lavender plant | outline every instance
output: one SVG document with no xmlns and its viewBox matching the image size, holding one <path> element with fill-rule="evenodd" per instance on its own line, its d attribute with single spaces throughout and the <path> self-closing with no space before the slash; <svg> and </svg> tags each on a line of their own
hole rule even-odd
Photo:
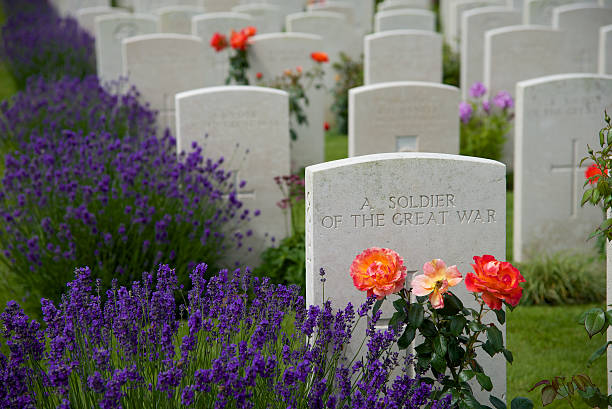
<svg viewBox="0 0 612 409">
<path fill-rule="evenodd" d="M 31 7 L 24 7 L 22 12 L 12 12 L 2 30 L 2 55 L 19 88 L 25 87 L 28 78 L 32 76 L 41 76 L 48 80 L 56 80 L 65 76 L 80 77 L 96 73 L 96 67 L 93 37 L 80 27 L 74 18 L 61 18 L 44 2 L 42 8 L 32 7 L 31 2 L 25 2 Z"/>
<path fill-rule="evenodd" d="M 103 297 L 98 283 L 94 286 L 89 268 L 78 269 L 59 307 L 45 298 L 41 301 L 46 330 L 28 318 L 14 301 L 10 303 L 0 317 L 2 322 L 0 363 L 0 406 L 4 408 L 152 408 L 156 407 L 241 408 L 449 408 L 451 395 L 436 401 L 431 398 L 433 387 L 400 371 L 396 377 L 391 372 L 406 363 L 389 348 L 398 340 L 394 331 L 377 331 L 374 327 L 378 314 L 368 326 L 365 355 L 352 361 L 342 359 L 344 347 L 352 337 L 356 322 L 371 313 L 372 299 L 356 310 L 351 304 L 335 312 L 330 304 L 306 307 L 297 287 L 270 284 L 267 279 L 252 278 L 248 272 L 222 272 L 206 281 L 206 265 L 200 264 L 191 272 L 192 288 L 178 316 L 175 302 L 178 285 L 175 271 L 161 265 L 155 274 L 144 273 L 141 281 L 134 282 L 130 288 L 113 286 Z"/>
</svg>

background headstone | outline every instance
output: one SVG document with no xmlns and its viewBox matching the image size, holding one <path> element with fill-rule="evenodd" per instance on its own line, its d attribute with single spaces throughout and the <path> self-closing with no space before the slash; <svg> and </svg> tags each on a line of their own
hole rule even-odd
<svg viewBox="0 0 612 409">
<path fill-rule="evenodd" d="M 110 15 L 97 17 L 95 22 L 96 28 L 96 57 L 98 77 L 104 82 L 113 81 L 119 79 L 123 74 L 122 40 L 126 38 L 147 34 L 152 34 L 159 31 L 159 20 L 156 16 L 139 14 L 130 14 L 128 15 Z"/>
<path fill-rule="evenodd" d="M 367 85 L 381 82 L 398 81 L 419 81 L 442 82 L 442 38 L 440 34 L 421 30 L 393 30 L 367 35 L 364 40 L 364 84 Z"/>
<path fill-rule="evenodd" d="M 238 31 L 248 26 L 253 25 L 252 17 L 246 14 L 231 12 L 220 12 L 216 13 L 208 13 L 196 16 L 192 18 L 192 34 L 197 36 L 202 39 L 205 57 L 204 68 L 206 73 L 205 86 L 215 86 L 224 85 L 229 71 L 229 54 L 234 51 L 229 47 L 218 52 L 210 46 L 210 41 L 213 35 L 217 32 L 229 37 L 231 30 Z"/>
<path fill-rule="evenodd" d="M 227 12 L 231 11 L 232 7 L 233 7 L 239 4 L 239 0 L 203 0 L 203 6 L 207 13 L 220 12 Z"/>
<path fill-rule="evenodd" d="M 434 13 L 428 10 L 412 9 L 401 9 L 397 10 L 382 11 L 375 14 L 375 32 L 403 29 L 423 30 L 430 31 L 435 31 L 436 22 Z"/>
<path fill-rule="evenodd" d="M 597 4 L 597 0 L 525 0 L 523 11 L 523 24 L 540 25 L 552 25 L 553 13 L 554 8 L 568 4 L 577 3 L 576 2 Z"/>
<path fill-rule="evenodd" d="M 455 87 L 435 83 L 417 82 L 390 82 L 353 88 L 349 92 L 349 157 L 378 153 L 397 152 L 431 152 L 459 154 L 459 119 L 457 109 L 459 102 L 459 90 Z"/>
<path fill-rule="evenodd" d="M 489 160 L 462 156 L 426 153 L 392 153 L 363 156 L 335 161 L 306 168 L 306 305 L 322 303 L 323 297 L 319 274 L 320 267 L 326 271 L 325 298 L 332 300 L 334 307 L 343 309 L 349 301 L 357 308 L 366 300 L 366 295 L 354 288 L 349 272 L 353 259 L 364 250 L 374 246 L 393 249 L 402 257 L 408 270 L 422 272 L 423 263 L 439 257 L 450 265 L 456 265 L 463 276 L 471 270 L 472 256 L 490 254 L 501 260 L 505 259 L 506 186 L 504 164 Z M 506 391 L 506 375 L 504 358 L 498 356 L 481 362 L 494 384 L 493 395 L 504 398 Z M 474 305 L 474 300 L 462 283 L 452 290 L 467 305 Z M 392 316 L 392 304 L 388 301 L 383 303 L 381 327 Z M 355 328 L 353 339 L 360 341 L 365 333 L 365 326 Z M 481 393 L 479 387 L 474 387 L 475 395 L 482 402 L 488 401 L 488 393 Z M 353 354 L 359 345 L 350 345 L 348 355 Z M 410 274 L 406 281 L 411 282 Z"/>
<path fill-rule="evenodd" d="M 111 7 L 111 0 L 55 0 L 53 3 L 60 15 L 65 16 L 70 15 L 74 17 L 79 9 L 98 7 Z"/>
<path fill-rule="evenodd" d="M 170 6 L 182 6 L 203 7 L 203 0 L 133 0 L 134 8 L 134 12 L 144 13 L 148 13 L 160 8 Z"/>
<path fill-rule="evenodd" d="M 598 72 L 601 74 L 612 74 L 612 25 L 607 25 L 609 26 L 600 27 L 599 34 L 599 40 L 598 63 Z"/>
<path fill-rule="evenodd" d="M 282 75 L 285 70 L 289 69 L 294 70 L 300 65 L 305 72 L 315 64 L 311 57 L 311 52 L 326 50 L 322 37 L 303 33 L 274 33 L 272 34 L 257 35 L 251 38 L 249 79 L 251 83 L 255 85 L 256 73 L 262 73 L 264 81 L 270 81 Z M 308 120 L 308 124 L 295 126 L 298 135 L 297 140 L 291 142 L 291 171 L 297 171 L 303 167 L 324 161 L 324 106 L 325 90 L 312 87 L 307 92 L 309 104 L 304 110 Z"/>
<path fill-rule="evenodd" d="M 185 91 L 200 88 L 205 85 L 203 42 L 197 37 L 188 35 L 172 34 L 151 34 L 124 39 L 122 44 L 123 66 L 123 75 L 127 77 L 130 84 L 135 85 L 141 94 L 143 99 L 151 104 L 151 107 L 159 112 L 158 123 L 162 129 L 168 127 L 174 134 L 175 126 L 175 94 Z"/>
<path fill-rule="evenodd" d="M 514 190 L 514 260 L 525 261 L 533 254 L 573 249 L 593 249 L 595 243 L 587 240 L 591 231 L 604 220 L 601 210 L 593 206 L 580 207 L 585 179 L 584 172 L 590 163 L 586 162 L 580 168 L 580 160 L 587 155 L 587 144 L 592 144 L 603 124 L 603 111 L 612 109 L 612 77 L 592 74 L 566 74 L 533 79 L 517 83 Z"/>
<path fill-rule="evenodd" d="M 521 14 L 519 11 L 504 7 L 484 7 L 467 11 L 462 14 L 462 39 L 460 56 L 461 62 L 460 79 L 462 99 L 466 99 L 468 95 L 469 87 L 476 82 L 484 82 L 484 43 L 486 31 L 497 28 L 520 24 L 521 18 Z"/>
<path fill-rule="evenodd" d="M 188 6 L 169 6 L 155 10 L 155 14 L 160 17 L 160 32 L 164 33 L 187 34 L 187 35 L 192 33 L 192 25 L 191 23 L 192 17 L 205 13 L 204 8 Z"/>
<path fill-rule="evenodd" d="M 233 12 L 241 13 L 250 15 L 253 20 L 253 24 L 257 29 L 258 34 L 281 32 L 284 21 L 284 17 L 281 13 L 280 7 L 274 5 L 263 3 L 253 3 L 251 4 L 240 5 L 232 8 Z"/>
<path fill-rule="evenodd" d="M 355 26 L 356 23 L 355 18 L 355 9 L 352 4 L 346 1 L 326 1 L 323 3 L 317 3 L 309 5 L 307 8 L 308 11 L 318 11 L 333 12 L 343 14 L 350 25 Z"/>
<path fill-rule="evenodd" d="M 378 4 L 378 11 L 383 11 L 401 9 L 409 9 L 413 8 L 422 9 L 431 9 L 431 4 L 430 0 L 386 0 Z"/>
<path fill-rule="evenodd" d="M 75 14 L 75 17 L 80 26 L 84 29 L 95 38 L 96 37 L 95 26 L 95 19 L 100 16 L 111 15 L 129 15 L 128 11 L 124 9 L 115 7 L 92 7 L 90 8 L 85 8 L 77 10 Z"/>
<path fill-rule="evenodd" d="M 491 6 L 504 6 L 506 1 L 500 0 L 456 0 L 450 3 L 448 23 L 443 26 L 445 40 L 449 45 L 453 51 L 458 52 L 461 44 L 462 24 L 462 14 L 467 11 L 474 9 Z"/>
<path fill-rule="evenodd" d="M 246 180 L 246 186 L 237 189 L 238 197 L 250 211 L 261 210 L 261 215 L 251 218 L 244 230 L 252 229 L 253 239 L 249 241 L 257 245 L 250 250 L 245 249 L 232 256 L 243 265 L 257 266 L 261 261 L 259 255 L 270 244 L 273 236 L 277 243 L 288 235 L 288 223 L 283 212 L 276 204 L 284 198 L 273 178 L 290 174 L 288 119 L 288 96 L 286 92 L 268 88 L 248 86 L 224 86 L 187 91 L 176 95 L 177 147 L 179 152 L 191 150 L 193 141 L 202 147 L 205 155 L 213 159 L 225 158 L 224 168 L 232 171 L 235 185 L 239 187 L 242 180 Z"/>
<path fill-rule="evenodd" d="M 607 25 L 612 24 L 612 8 L 608 8 L 602 7 L 596 4 L 582 3 L 577 3 L 556 8 L 553 12 L 553 27 L 559 29 L 566 31 L 571 39 L 568 44 L 570 56 L 574 59 L 576 66 L 576 72 L 596 73 L 598 70 L 598 54 L 599 28 Z"/>
</svg>

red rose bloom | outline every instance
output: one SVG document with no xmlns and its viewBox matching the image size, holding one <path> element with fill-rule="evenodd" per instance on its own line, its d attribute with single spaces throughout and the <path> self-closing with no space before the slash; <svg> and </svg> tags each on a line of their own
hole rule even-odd
<svg viewBox="0 0 612 409">
<path fill-rule="evenodd" d="M 228 44 L 226 36 L 217 32 L 211 37 L 210 44 L 217 52 L 224 50 L 223 49 L 227 47 Z"/>
<path fill-rule="evenodd" d="M 232 31 L 231 35 L 230 42 L 231 47 L 237 50 L 242 50 L 242 51 L 246 50 L 248 37 L 242 32 L 238 32 Z"/>
<path fill-rule="evenodd" d="M 593 164 L 589 166 L 585 172 L 585 177 L 589 182 L 590 184 L 594 184 L 598 183 L 599 175 L 602 175 L 601 169 L 595 164 Z M 589 179 L 594 176 L 596 176 L 592 179 Z"/>
<path fill-rule="evenodd" d="M 475 264 L 471 264 L 475 273 L 468 273 L 465 279 L 466 286 L 468 291 L 477 292 L 482 292 L 482 299 L 492 310 L 499 310 L 502 306 L 502 300 L 513 306 L 517 305 L 521 298 L 523 289 L 518 285 L 526 281 L 519 271 L 510 262 L 500 262 L 490 255 L 484 255 L 481 257 L 474 257 Z"/>
<path fill-rule="evenodd" d="M 260 79 L 264 76 L 263 75 L 261 72 L 257 72 L 256 74 L 256 78 L 259 79 Z"/>
<path fill-rule="evenodd" d="M 251 37 L 255 35 L 257 31 L 255 27 L 251 26 L 249 26 L 242 29 L 241 32 L 243 34 L 247 37 Z"/>
<path fill-rule="evenodd" d="M 315 52 L 311 53 L 311 58 L 315 61 L 319 63 L 322 63 L 330 61 L 329 60 L 327 53 L 323 52 Z"/>
<path fill-rule="evenodd" d="M 324 130 L 327 131 L 330 129 L 330 125 L 327 121 L 325 122 L 324 123 Z"/>
</svg>

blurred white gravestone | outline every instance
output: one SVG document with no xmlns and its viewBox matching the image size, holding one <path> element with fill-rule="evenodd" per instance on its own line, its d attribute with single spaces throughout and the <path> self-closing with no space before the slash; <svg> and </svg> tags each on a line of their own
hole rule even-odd
<svg viewBox="0 0 612 409">
<path fill-rule="evenodd" d="M 123 75 L 127 77 L 130 84 L 136 86 L 145 101 L 149 102 L 152 108 L 159 111 L 158 123 L 162 129 L 169 128 L 174 134 L 175 126 L 175 95 L 180 92 L 200 88 L 205 85 L 203 42 L 197 37 L 188 35 L 172 34 L 152 34 L 132 37 L 123 40 L 122 46 L 123 64 Z"/>
<path fill-rule="evenodd" d="M 204 69 L 206 73 L 205 86 L 215 86 L 224 85 L 229 72 L 229 56 L 232 51 L 230 47 L 218 52 L 210 46 L 210 42 L 213 35 L 218 32 L 229 38 L 231 30 L 238 31 L 248 26 L 254 25 L 251 15 L 232 12 L 219 12 L 217 13 L 207 13 L 192 17 L 192 34 L 202 39 L 205 57 L 205 64 Z"/>
<path fill-rule="evenodd" d="M 448 24 L 443 26 L 444 32 L 445 40 L 454 52 L 458 52 L 461 44 L 462 24 L 462 16 L 464 12 L 474 9 L 492 6 L 505 6 L 505 0 L 456 0 L 450 3 Z"/>
<path fill-rule="evenodd" d="M 586 3 L 597 4 L 597 0 L 526 0 L 523 9 L 523 24 L 540 25 L 546 25 L 551 26 L 553 22 L 553 10 L 557 7 L 569 4 L 578 3 Z"/>
<path fill-rule="evenodd" d="M 461 62 L 460 81 L 462 96 L 463 100 L 467 100 L 469 88 L 476 82 L 484 82 L 484 43 L 486 31 L 497 28 L 519 24 L 521 20 L 521 14 L 519 11 L 504 7 L 484 7 L 467 11 L 462 14 L 462 41 L 460 46 L 461 50 L 460 55 Z"/>
<path fill-rule="evenodd" d="M 231 11 L 232 7 L 233 7 L 239 4 L 239 0 L 203 0 L 203 6 L 207 13 L 222 12 L 227 12 Z"/>
<path fill-rule="evenodd" d="M 587 144 L 592 145 L 602 127 L 604 109 L 612 110 L 612 77 L 593 74 L 565 74 L 545 77 L 519 82 L 517 87 L 514 190 L 514 260 L 524 261 L 534 254 L 566 250 L 580 249 L 584 250 L 593 249 L 595 243 L 586 240 L 589 235 L 602 221 L 602 211 L 593 206 L 580 206 L 585 178 L 584 172 L 591 163 L 586 162 L 580 167 L 580 160 L 587 155 Z"/>
<path fill-rule="evenodd" d="M 435 31 L 436 22 L 434 13 L 428 10 L 412 9 L 400 9 L 398 10 L 391 10 L 378 12 L 375 16 L 375 32 L 404 29 Z"/>
<path fill-rule="evenodd" d="M 111 0 L 56 0 L 52 2 L 55 7 L 61 16 L 66 16 L 70 15 L 74 17 L 79 9 L 102 7 L 111 8 Z"/>
<path fill-rule="evenodd" d="M 366 294 L 354 288 L 349 271 L 353 259 L 365 249 L 373 247 L 389 248 L 397 252 L 403 259 L 408 271 L 422 272 L 423 264 L 437 258 L 443 259 L 448 265 L 456 265 L 463 276 L 471 270 L 472 256 L 492 255 L 501 260 L 505 258 L 506 185 L 504 164 L 490 160 L 454 155 L 426 153 L 389 153 L 356 157 L 306 167 L 306 305 L 321 304 L 324 300 L 318 269 L 322 268 L 326 271 L 325 300 L 331 300 L 335 308 L 344 308 L 349 301 L 357 308 L 366 300 Z M 497 356 L 493 360 L 487 356 L 480 363 L 493 381 L 493 395 L 504 399 L 506 391 L 506 365 L 503 357 Z M 347 349 L 347 357 L 353 356 L 365 334 L 365 324 L 354 329 L 353 342 Z M 462 282 L 451 290 L 467 305 L 474 306 L 474 300 Z M 390 299 L 382 305 L 382 325 L 390 319 L 393 310 Z M 482 402 L 488 401 L 488 393 L 481 393 L 479 387 L 474 387 L 475 396 Z M 405 282 L 408 287 L 412 278 L 409 274 Z"/>
<path fill-rule="evenodd" d="M 583 3 L 578 3 L 559 7 L 553 10 L 553 27 L 567 32 L 571 39 L 568 45 L 571 58 L 576 62 L 576 72 L 595 73 L 598 71 L 598 52 L 599 28 L 607 25 L 612 24 L 612 8 L 607 8 L 599 6 L 595 4 Z"/>
<path fill-rule="evenodd" d="M 232 8 L 233 13 L 234 12 L 250 15 L 253 19 L 253 24 L 257 29 L 257 34 L 273 33 L 280 32 L 284 22 L 284 17 L 281 13 L 280 7 L 274 5 L 263 3 L 253 3 L 251 4 L 239 5 Z"/>
<path fill-rule="evenodd" d="M 351 2 L 344 1 L 327 1 L 323 3 L 316 3 L 308 6 L 307 9 L 309 11 L 322 11 L 339 13 L 344 15 L 348 23 L 353 26 L 355 25 L 355 10 Z"/>
<path fill-rule="evenodd" d="M 127 15 L 112 15 L 96 17 L 95 23 L 96 31 L 96 52 L 97 70 L 98 76 L 103 82 L 114 81 L 120 78 L 122 74 L 123 59 L 122 54 L 122 41 L 123 39 L 140 35 L 157 33 L 159 30 L 159 18 L 151 15 L 133 14 Z"/>
<path fill-rule="evenodd" d="M 324 42 L 320 36 L 302 33 L 274 33 L 272 34 L 257 35 L 251 38 L 249 79 L 252 84 L 256 83 L 256 74 L 261 72 L 263 81 L 271 81 L 281 76 L 286 69 L 295 70 L 299 65 L 305 71 L 310 70 L 314 63 L 310 56 L 312 52 L 324 50 Z M 303 108 L 308 120 L 307 124 L 300 125 L 294 124 L 297 135 L 297 140 L 291 141 L 291 171 L 297 171 L 304 167 L 324 161 L 324 106 L 325 90 L 312 87 L 306 91 L 309 101 L 309 105 Z"/>
<path fill-rule="evenodd" d="M 386 0 L 378 4 L 378 11 L 382 11 L 402 9 L 431 9 L 431 4 L 430 0 Z"/>
<path fill-rule="evenodd" d="M 378 153 L 397 152 L 431 152 L 459 154 L 459 119 L 457 109 L 459 102 L 459 90 L 455 87 L 436 83 L 416 82 L 391 82 L 359 87 L 349 90 L 349 157 Z"/>
<path fill-rule="evenodd" d="M 290 174 L 288 115 L 288 96 L 286 92 L 268 88 L 248 86 L 225 86 L 199 89 L 176 94 L 177 152 L 192 150 L 192 142 L 197 142 L 206 156 L 214 159 L 225 158 L 224 167 L 235 174 L 239 198 L 250 211 L 261 210 L 261 215 L 250 218 L 245 229 L 252 230 L 254 248 L 241 250 L 234 257 L 244 265 L 257 266 L 261 261 L 259 256 L 272 239 L 278 242 L 288 235 L 288 223 L 283 212 L 276 204 L 284 198 L 273 178 Z M 239 187 L 242 180 L 246 181 L 245 187 Z"/>
<path fill-rule="evenodd" d="M 599 34 L 598 66 L 598 74 L 612 74 L 612 25 L 607 25 L 609 26 L 600 27 Z"/>
<path fill-rule="evenodd" d="M 133 0 L 134 8 L 134 12 L 143 13 L 148 13 L 152 12 L 157 9 L 164 7 L 171 6 L 180 6 L 203 7 L 203 0 Z"/>
<path fill-rule="evenodd" d="M 367 35 L 364 40 L 364 84 L 367 85 L 381 82 L 400 81 L 419 81 L 442 82 L 442 38 L 440 34 L 432 32 L 419 30 L 394 30 Z"/>
<path fill-rule="evenodd" d="M 120 8 L 112 7 L 92 7 L 88 8 L 83 8 L 76 11 L 75 17 L 80 26 L 84 29 L 91 35 L 95 38 L 95 19 L 100 16 L 111 15 L 129 15 L 128 11 L 124 9 Z"/>
<path fill-rule="evenodd" d="M 187 35 L 192 33 L 192 26 L 191 21 L 193 17 L 204 13 L 204 9 L 199 7 L 187 6 L 169 6 L 155 10 L 155 14 L 160 17 L 160 32 L 164 33 L 185 34 Z"/>
</svg>

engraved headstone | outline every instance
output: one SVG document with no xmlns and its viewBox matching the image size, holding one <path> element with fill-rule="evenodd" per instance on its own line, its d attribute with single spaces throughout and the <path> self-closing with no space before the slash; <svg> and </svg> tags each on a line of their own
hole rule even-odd
<svg viewBox="0 0 612 409">
<path fill-rule="evenodd" d="M 493 6 L 505 6 L 505 0 L 457 0 L 450 3 L 448 24 L 443 26 L 445 39 L 453 51 L 457 52 L 462 42 L 460 37 L 462 33 L 462 16 L 464 12 L 474 9 Z"/>
<path fill-rule="evenodd" d="M 280 32 L 284 23 L 284 16 L 282 15 L 280 7 L 271 4 L 263 3 L 254 3 L 250 4 L 239 5 L 232 8 L 233 12 L 241 13 L 250 15 L 253 19 L 253 23 L 259 34 Z"/>
<path fill-rule="evenodd" d="M 238 197 L 250 211 L 260 210 L 261 215 L 251 218 L 244 230 L 251 230 L 256 247 L 241 252 L 235 257 L 243 265 L 255 266 L 260 263 L 259 255 L 274 238 L 277 243 L 288 235 L 288 222 L 277 204 L 283 197 L 274 180 L 276 176 L 288 175 L 290 171 L 288 117 L 288 96 L 286 92 L 268 88 L 248 86 L 224 86 L 187 91 L 176 95 L 177 145 L 178 151 L 190 151 L 193 141 L 202 147 L 207 157 L 214 158 L 225 157 L 224 167 L 234 172 Z M 247 182 L 245 186 L 239 185 L 243 180 Z"/>
<path fill-rule="evenodd" d="M 459 121 L 457 110 L 459 103 L 459 90 L 455 87 L 436 83 L 416 82 L 390 82 L 353 88 L 349 92 L 349 157 L 378 153 L 397 152 L 431 152 L 459 154 Z"/>
<path fill-rule="evenodd" d="M 593 241 L 587 241 L 590 232 L 602 222 L 602 211 L 593 206 L 580 206 L 585 179 L 584 172 L 590 163 L 586 162 L 580 167 L 580 160 L 587 155 L 586 147 L 598 133 L 603 123 L 603 110 L 612 108 L 612 77 L 593 74 L 565 74 L 545 77 L 519 82 L 517 86 L 514 189 L 514 260 L 524 261 L 534 254 L 572 249 L 593 249 Z"/>
<path fill-rule="evenodd" d="M 431 9 L 431 0 L 386 0 L 378 4 L 378 11 L 382 11 L 402 9 L 414 9 L 412 8 L 421 9 Z"/>
<path fill-rule="evenodd" d="M 573 61 L 568 55 L 566 48 L 569 39 L 566 32 L 558 30 L 545 26 L 511 26 L 502 28 L 490 30 L 485 33 L 485 52 L 484 83 L 492 97 L 500 91 L 505 91 L 514 96 L 517 82 L 547 75 L 575 72 L 576 67 Z M 503 161 L 509 169 L 513 169 L 514 149 L 513 132 L 509 132 L 503 154 Z"/>
<path fill-rule="evenodd" d="M 419 81 L 442 82 L 442 38 L 440 34 L 432 32 L 419 30 L 393 30 L 373 34 L 366 36 L 364 42 L 364 84 L 367 85 L 381 82 L 400 81 Z"/>
<path fill-rule="evenodd" d="M 520 24 L 522 16 L 519 11 L 504 7 L 485 7 L 467 11 L 462 14 L 462 39 L 460 56 L 461 60 L 460 81 L 462 93 L 462 99 L 467 99 L 469 87 L 476 82 L 484 82 L 484 43 L 486 31 L 497 28 Z"/>
<path fill-rule="evenodd" d="M 322 37 L 303 33 L 275 33 L 271 34 L 257 35 L 251 38 L 249 75 L 251 83 L 256 83 L 255 78 L 257 73 L 261 73 L 263 81 L 270 81 L 282 75 L 285 70 L 289 69 L 294 70 L 299 66 L 305 71 L 309 70 L 315 63 L 311 58 L 311 53 L 317 51 L 324 50 L 325 45 Z M 311 87 L 306 91 L 309 101 L 309 105 L 303 108 L 308 120 L 307 124 L 299 125 L 293 124 L 297 134 L 297 140 L 291 141 L 291 165 L 292 171 L 296 171 L 306 166 L 323 162 L 324 158 L 324 104 L 325 90 Z"/>
<path fill-rule="evenodd" d="M 203 7 L 203 0 L 133 0 L 134 6 L 134 12 L 143 13 L 150 13 L 157 9 L 164 7 L 171 6 L 180 6 Z"/>
<path fill-rule="evenodd" d="M 123 40 L 122 44 L 123 66 L 123 75 L 127 77 L 130 84 L 135 85 L 144 100 L 150 103 L 152 108 L 159 112 L 158 123 L 162 129 L 167 128 L 174 132 L 175 128 L 175 94 L 185 91 L 204 87 L 205 81 L 203 43 L 198 37 L 188 35 L 172 34 L 151 34 L 132 37 Z"/>
<path fill-rule="evenodd" d="M 125 9 L 114 7 L 92 7 L 88 8 L 82 8 L 76 11 L 75 17 L 80 26 L 93 36 L 95 37 L 95 19 L 100 16 L 111 15 L 125 15 L 129 14 Z"/>
<path fill-rule="evenodd" d="M 523 24 L 540 25 L 546 25 L 551 26 L 553 21 L 553 10 L 557 7 L 569 4 L 578 3 L 588 3 L 597 4 L 597 0 L 525 0 L 523 11 Z"/>
<path fill-rule="evenodd" d="M 192 26 L 191 21 L 192 17 L 202 14 L 205 12 L 203 8 L 190 6 L 167 6 L 155 10 L 155 14 L 160 17 L 160 32 L 164 33 L 185 34 L 192 34 Z"/>
<path fill-rule="evenodd" d="M 490 160 L 454 155 L 428 153 L 388 153 L 356 157 L 311 166 L 306 169 L 306 305 L 323 303 L 323 294 L 319 274 L 320 267 L 326 271 L 324 294 L 337 307 L 343 307 L 349 302 L 358 307 L 366 300 L 366 295 L 354 288 L 349 272 L 353 259 L 365 249 L 376 246 L 395 250 L 403 259 L 407 270 L 422 273 L 423 264 L 433 259 L 440 258 L 450 265 L 455 265 L 463 275 L 471 271 L 472 257 L 490 254 L 499 259 L 505 259 L 506 184 L 504 164 Z M 493 395 L 504 398 L 506 390 L 506 368 L 503 357 L 480 361 L 494 383 Z M 467 305 L 474 306 L 474 299 L 467 292 L 463 283 L 452 290 Z M 389 300 L 383 303 L 380 325 L 385 326 L 392 314 L 393 309 Z M 356 328 L 352 338 L 360 342 L 366 330 L 364 325 Z M 480 388 L 475 386 L 474 391 L 482 403 L 488 400 L 488 394 L 480 393 Z M 348 345 L 347 356 L 352 356 L 360 345 Z M 410 283 L 412 276 L 408 275 L 406 282 Z"/>
<path fill-rule="evenodd" d="M 231 11 L 232 7 L 233 7 L 239 4 L 239 0 L 203 0 L 203 6 L 207 13 L 223 12 L 227 12 Z"/>
<path fill-rule="evenodd" d="M 96 56 L 98 77 L 104 82 L 113 81 L 119 79 L 122 74 L 122 40 L 126 38 L 147 34 L 152 34 L 159 31 L 159 21 L 158 17 L 152 15 L 134 14 L 128 15 L 114 15 L 97 17 L 95 22 L 96 28 Z"/>
<path fill-rule="evenodd" d="M 434 13 L 428 10 L 412 9 L 400 9 L 398 10 L 391 10 L 378 12 L 375 16 L 375 32 L 403 29 L 421 30 L 430 31 L 435 31 L 436 22 Z"/>
<path fill-rule="evenodd" d="M 201 38 L 203 42 L 205 58 L 206 86 L 213 86 L 224 85 L 229 72 L 229 54 L 232 52 L 230 47 L 218 52 L 210 46 L 210 41 L 213 35 L 217 32 L 228 36 L 231 30 L 239 31 L 245 27 L 253 25 L 253 20 L 251 16 L 246 14 L 231 12 L 219 12 L 217 13 L 207 13 L 196 16 L 192 18 L 192 26 L 193 34 Z"/>
<path fill-rule="evenodd" d="M 576 72 L 595 73 L 598 71 L 598 52 L 599 28 L 607 25 L 612 24 L 612 8 L 601 7 L 600 5 L 585 3 L 577 3 L 559 7 L 553 10 L 553 27 L 567 32 L 571 39 L 568 45 L 570 56 L 576 63 Z"/>
<path fill-rule="evenodd" d="M 604 26 L 599 28 L 599 39 L 598 62 L 598 72 L 601 74 L 612 74 L 612 25 Z"/>
</svg>

